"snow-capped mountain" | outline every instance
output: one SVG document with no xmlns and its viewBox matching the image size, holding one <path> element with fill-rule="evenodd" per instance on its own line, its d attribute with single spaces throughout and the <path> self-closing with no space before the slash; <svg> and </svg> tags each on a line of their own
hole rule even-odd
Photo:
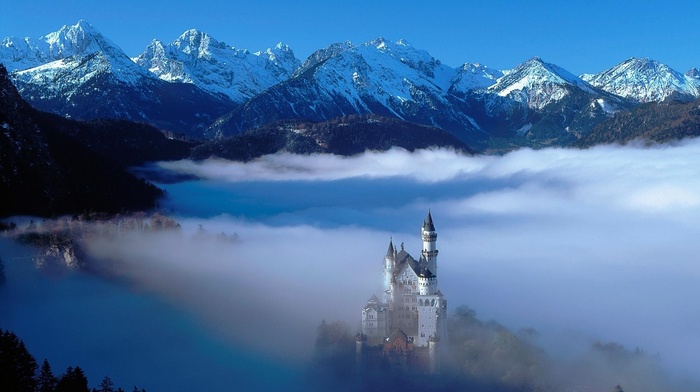
<svg viewBox="0 0 700 392">
<path fill-rule="evenodd" d="M 494 84 L 488 87 L 488 92 L 502 97 L 506 97 L 524 104 L 533 109 L 542 109 L 552 103 L 560 100 L 571 94 L 571 88 L 582 90 L 588 93 L 595 93 L 587 83 L 560 67 L 543 61 L 537 56 L 519 65 L 514 69 L 509 71 Z"/>
<path fill-rule="evenodd" d="M 154 40 L 141 55 L 133 59 L 135 63 L 148 70 L 163 80 L 170 82 L 191 83 L 209 92 L 228 96 L 233 102 L 242 103 L 268 88 L 289 78 L 301 63 L 287 45 L 280 43 L 273 48 L 253 53 L 243 49 L 237 49 L 216 40 L 207 34 L 196 30 L 188 30 L 172 43 L 165 45 L 160 41 Z"/>
<path fill-rule="evenodd" d="M 263 92 L 215 123 L 211 129 L 211 134 L 221 136 L 234 134 L 253 126 L 258 126 L 270 120 L 288 118 L 318 120 L 323 120 L 348 114 L 364 114 L 369 113 L 392 116 L 421 124 L 437 126 L 457 132 L 477 129 L 472 119 L 452 104 L 447 96 L 457 70 L 443 64 L 425 51 L 414 48 L 405 41 L 392 42 L 381 38 L 358 45 L 347 42 L 332 45 L 311 55 L 294 77 Z"/>
<path fill-rule="evenodd" d="M 52 98 L 58 95 L 65 95 L 72 96 L 71 91 L 78 88 L 89 80 L 101 76 L 109 76 L 119 82 L 130 85 L 135 85 L 144 79 L 149 79 L 151 75 L 137 66 L 114 44 L 106 38 L 87 22 L 81 20 L 74 26 L 64 26 L 58 31 L 47 35 L 38 39 L 34 58 L 49 60 L 28 69 L 14 71 L 13 76 L 17 84 L 21 86 L 42 86 L 42 98 Z"/>
<path fill-rule="evenodd" d="M 0 45 L 0 61 L 6 66 L 9 71 L 23 70 L 40 66 L 47 63 L 73 56 L 104 51 L 119 51 L 118 47 L 99 33 L 87 21 L 81 20 L 76 25 L 64 26 L 57 31 L 35 39 L 29 37 L 25 38 L 9 37 L 3 39 Z"/>
<path fill-rule="evenodd" d="M 697 77 L 697 70 L 693 69 L 684 75 L 659 62 L 646 58 L 630 58 L 609 69 L 597 74 L 585 74 L 580 77 L 590 84 L 613 94 L 639 102 L 660 102 L 672 95 L 678 95 L 696 98 L 700 96 L 700 81 Z"/>
<path fill-rule="evenodd" d="M 11 57 L 17 61 L 7 63 L 9 68 L 15 69 L 11 76 L 21 95 L 33 106 L 41 110 L 79 119 L 104 118 L 116 118 L 150 123 L 164 129 L 187 133 L 198 137 L 203 126 L 233 107 L 233 103 L 225 97 L 212 95 L 190 84 L 164 82 L 133 62 L 124 52 L 85 21 L 80 21 L 76 25 L 64 27 L 37 40 L 26 39 L 21 42 L 27 43 L 23 56 L 16 55 L 18 46 L 3 46 L 1 57 L 6 60 Z M 49 61 L 27 69 L 20 68 L 37 61 Z"/>
<path fill-rule="evenodd" d="M 683 75 L 650 59 L 630 59 L 600 74 L 576 76 L 558 66 L 535 57 L 509 70 L 495 70 L 478 63 L 466 63 L 454 69 L 402 40 L 393 42 L 380 38 L 358 45 L 347 42 L 336 43 L 315 52 L 302 63 L 285 44 L 255 53 L 229 46 L 200 31 L 188 30 L 170 44 L 154 40 L 140 56 L 131 59 L 87 22 L 81 21 L 36 39 L 5 38 L 0 45 L 0 60 L 11 72 L 10 76 L 25 100 L 37 108 L 69 117 L 88 119 L 100 117 L 125 119 L 146 122 L 161 129 L 187 133 L 192 136 L 223 137 L 278 120 L 301 120 L 324 121 L 345 115 L 372 114 L 442 128 L 475 147 L 489 148 L 519 145 L 537 146 L 570 143 L 618 112 L 627 110 L 638 102 L 661 101 L 669 97 L 700 97 L 700 71 L 694 68 Z"/>
</svg>

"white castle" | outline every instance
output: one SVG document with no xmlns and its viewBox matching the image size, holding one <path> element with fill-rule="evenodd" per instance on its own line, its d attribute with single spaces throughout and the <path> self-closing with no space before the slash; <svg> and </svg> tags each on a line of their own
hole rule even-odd
<svg viewBox="0 0 700 392">
<path fill-rule="evenodd" d="M 389 358 L 400 365 L 412 368 L 422 369 L 429 373 L 439 372 L 439 341 L 447 336 L 447 302 L 438 288 L 437 258 L 438 252 L 436 246 L 437 234 L 429 211 L 421 229 L 422 249 L 418 262 L 405 250 L 402 242 L 400 251 L 396 249 L 391 239 L 384 261 L 383 275 L 384 287 L 381 301 L 375 294 L 362 310 L 362 321 L 361 332 L 357 340 L 357 352 L 358 362 L 366 362 L 368 356 Z"/>
</svg>

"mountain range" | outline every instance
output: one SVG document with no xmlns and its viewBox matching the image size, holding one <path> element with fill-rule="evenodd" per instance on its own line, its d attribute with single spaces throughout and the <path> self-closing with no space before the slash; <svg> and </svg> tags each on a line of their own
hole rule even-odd
<svg viewBox="0 0 700 392">
<path fill-rule="evenodd" d="M 301 62 L 287 45 L 281 43 L 269 49 L 252 52 L 225 44 L 200 31 L 188 30 L 168 45 L 155 39 L 138 57 L 131 58 L 87 22 L 82 21 L 36 39 L 7 37 L 0 43 L 0 61 L 9 69 L 11 79 L 24 99 L 36 108 L 66 117 L 80 119 L 112 118 L 148 123 L 162 130 L 180 133 L 195 139 L 220 139 L 237 135 L 276 121 L 301 121 L 322 122 L 349 115 L 373 115 L 400 120 L 447 131 L 477 151 L 506 151 L 516 147 L 570 146 L 611 121 L 617 114 L 669 100 L 690 101 L 700 97 L 700 72 L 694 68 L 683 74 L 651 59 L 632 58 L 598 74 L 574 75 L 559 66 L 534 57 L 509 70 L 495 70 L 484 65 L 467 63 L 455 68 L 444 64 L 424 50 L 415 48 L 404 40 L 393 42 L 380 38 L 357 45 L 350 42 L 335 43 L 317 51 Z"/>
</svg>

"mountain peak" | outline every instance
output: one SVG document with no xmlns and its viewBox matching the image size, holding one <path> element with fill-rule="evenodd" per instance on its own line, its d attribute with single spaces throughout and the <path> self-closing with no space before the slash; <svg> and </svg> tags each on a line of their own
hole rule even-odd
<svg viewBox="0 0 700 392">
<path fill-rule="evenodd" d="M 539 57 L 534 57 L 522 63 L 499 79 L 488 89 L 503 97 L 510 97 L 517 101 L 525 103 L 532 108 L 541 109 L 550 103 L 557 101 L 569 95 L 568 86 L 572 86 L 592 93 L 591 87 L 585 82 L 564 69 L 554 64 L 546 62 Z"/>
<path fill-rule="evenodd" d="M 148 70 L 161 79 L 170 82 L 191 83 L 211 93 L 225 95 L 234 102 L 242 103 L 263 90 L 288 78 L 300 64 L 289 46 L 281 42 L 272 48 L 252 53 L 245 49 L 237 49 L 215 39 L 208 34 L 196 29 L 188 29 L 171 43 L 166 45 L 149 45 L 144 52 L 133 60 L 142 68 Z"/>
<path fill-rule="evenodd" d="M 632 57 L 600 73 L 592 75 L 583 75 L 582 78 L 591 84 L 608 92 L 640 102 L 662 101 L 672 95 L 698 96 L 700 92 L 700 80 L 693 77 L 684 75 L 657 61 L 647 58 L 638 58 Z"/>
<path fill-rule="evenodd" d="M 284 51 L 291 51 L 291 48 L 286 44 L 282 42 L 278 42 L 275 46 L 274 48 L 275 50 Z"/>
<path fill-rule="evenodd" d="M 57 31 L 48 34 L 38 39 L 42 45 L 48 45 L 47 51 L 50 59 L 55 60 L 77 55 L 85 55 L 97 52 L 104 52 L 113 55 L 119 55 L 121 51 L 118 46 L 103 36 L 95 27 L 85 20 L 81 19 L 74 25 L 65 25 Z"/>
<path fill-rule="evenodd" d="M 694 67 L 693 67 L 685 73 L 686 76 L 697 79 L 700 79 L 700 71 L 698 68 Z"/>
<path fill-rule="evenodd" d="M 214 39 L 210 35 L 197 29 L 188 29 L 181 34 L 176 40 L 177 41 L 191 42 L 195 41 L 199 41 L 205 39 Z"/>
</svg>

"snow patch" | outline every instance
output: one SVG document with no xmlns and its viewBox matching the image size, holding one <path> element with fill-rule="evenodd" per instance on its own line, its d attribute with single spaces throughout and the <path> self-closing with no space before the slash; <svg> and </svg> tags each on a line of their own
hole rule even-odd
<svg viewBox="0 0 700 392">
<path fill-rule="evenodd" d="M 518 136 L 523 136 L 529 132 L 533 125 L 532 123 L 528 123 L 519 129 L 515 131 Z"/>
<path fill-rule="evenodd" d="M 591 101 L 591 106 L 594 107 L 596 106 L 596 103 L 606 114 L 611 115 L 615 114 L 617 111 L 614 106 L 610 104 L 605 100 L 601 98 L 599 98 L 592 102 Z"/>
</svg>

